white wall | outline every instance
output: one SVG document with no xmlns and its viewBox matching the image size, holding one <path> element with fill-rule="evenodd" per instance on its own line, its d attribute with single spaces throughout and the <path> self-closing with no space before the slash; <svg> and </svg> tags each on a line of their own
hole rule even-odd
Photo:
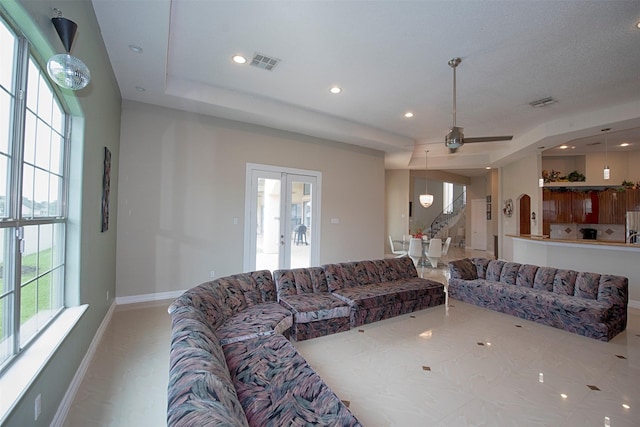
<svg viewBox="0 0 640 427">
<path fill-rule="evenodd" d="M 409 233 L 409 202 L 410 180 L 410 170 L 385 170 L 385 223 L 386 227 L 385 238 L 385 253 L 391 253 L 391 249 L 388 240 L 388 235 L 392 235 L 395 238 L 399 238 Z"/>
<path fill-rule="evenodd" d="M 122 120 L 119 184 L 117 283 L 117 296 L 122 297 L 183 290 L 208 280 L 210 271 L 214 269 L 218 277 L 241 272 L 243 267 L 245 168 L 247 162 L 320 171 L 322 175 L 322 210 L 320 263 L 327 263 L 354 260 L 383 258 L 385 245 L 384 198 L 385 181 L 384 158 L 382 152 L 286 132 L 133 102 L 124 102 Z M 331 218 L 337 218 L 340 224 L 331 224 Z"/>
<path fill-rule="evenodd" d="M 508 234 L 517 234 L 519 225 L 519 198 L 526 193 L 531 197 L 531 212 L 535 212 L 537 219 L 535 223 L 531 221 L 531 234 L 542 234 L 542 196 L 541 189 L 538 185 L 538 179 L 540 175 L 541 160 L 539 154 L 532 154 L 501 168 L 501 187 L 500 200 L 497 200 L 498 214 L 501 219 L 501 235 L 499 239 L 499 258 L 507 260 L 513 260 L 512 239 L 504 236 Z M 512 217 L 507 217 L 502 210 L 507 199 L 512 199 L 514 207 Z"/>
</svg>

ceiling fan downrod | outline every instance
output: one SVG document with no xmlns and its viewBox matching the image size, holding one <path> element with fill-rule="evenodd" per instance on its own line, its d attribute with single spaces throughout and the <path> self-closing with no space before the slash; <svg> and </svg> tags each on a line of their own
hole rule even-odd
<svg viewBox="0 0 640 427">
<path fill-rule="evenodd" d="M 456 114 L 457 110 L 456 101 L 456 70 L 457 66 L 461 63 L 461 58 L 457 57 L 450 60 L 449 60 L 448 64 L 453 70 L 453 127 L 456 127 Z"/>
</svg>

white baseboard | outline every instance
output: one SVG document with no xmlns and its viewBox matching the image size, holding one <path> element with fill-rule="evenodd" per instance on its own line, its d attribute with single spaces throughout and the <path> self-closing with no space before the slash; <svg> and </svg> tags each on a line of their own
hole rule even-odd
<svg viewBox="0 0 640 427">
<path fill-rule="evenodd" d="M 180 290 L 178 291 L 173 291 L 157 293 L 130 296 L 120 297 L 116 297 L 115 301 L 117 305 L 122 305 L 138 303 L 152 302 L 173 299 L 177 298 L 185 292 L 185 290 Z"/>
<path fill-rule="evenodd" d="M 114 301 L 109 308 L 94 337 L 71 382 L 64 396 L 52 421 L 49 427 L 62 427 L 68 414 L 77 392 L 88 369 L 103 335 L 107 328 L 115 311 L 116 303 Z"/>
<path fill-rule="evenodd" d="M 636 300 L 629 300 L 628 305 L 628 307 L 631 307 L 636 309 L 640 309 L 640 301 Z"/>
</svg>

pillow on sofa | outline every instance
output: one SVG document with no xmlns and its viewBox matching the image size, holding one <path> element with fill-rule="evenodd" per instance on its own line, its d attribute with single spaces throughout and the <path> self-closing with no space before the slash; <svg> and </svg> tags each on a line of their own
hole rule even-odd
<svg viewBox="0 0 640 427">
<path fill-rule="evenodd" d="M 476 266 L 471 259 L 467 258 L 449 262 L 450 278 L 453 279 L 470 280 L 474 280 L 478 278 Z"/>
</svg>

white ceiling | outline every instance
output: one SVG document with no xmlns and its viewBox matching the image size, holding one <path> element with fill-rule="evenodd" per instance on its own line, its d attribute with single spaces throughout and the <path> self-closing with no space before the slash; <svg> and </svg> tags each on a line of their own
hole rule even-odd
<svg viewBox="0 0 640 427">
<path fill-rule="evenodd" d="M 388 168 L 424 168 L 424 150 L 429 149 L 429 169 L 468 169 L 470 174 L 485 166 L 497 166 L 524 153 L 551 147 L 570 140 L 579 151 L 582 138 L 599 134 L 602 127 L 610 126 L 640 146 L 640 34 L 640 3 L 636 1 L 593 1 L 575 0 L 437 1 L 316 1 L 92 0 L 122 98 L 272 127 L 383 150 Z M 452 121 L 452 71 L 446 62 L 456 56 L 463 58 L 457 73 L 457 125 L 464 127 L 466 136 L 514 135 L 513 141 L 469 144 L 450 155 L 442 143 Z M 233 54 L 242 54 L 250 58 L 257 52 L 282 60 L 272 72 L 230 61 Z M 559 102 L 543 108 L 533 108 L 528 103 L 550 95 Z M 339 96 L 328 93 L 332 84 L 344 88 Z M 133 53 L 128 45 L 142 46 L 143 53 Z M 407 110 L 416 114 L 411 120 L 402 116 Z"/>
</svg>

